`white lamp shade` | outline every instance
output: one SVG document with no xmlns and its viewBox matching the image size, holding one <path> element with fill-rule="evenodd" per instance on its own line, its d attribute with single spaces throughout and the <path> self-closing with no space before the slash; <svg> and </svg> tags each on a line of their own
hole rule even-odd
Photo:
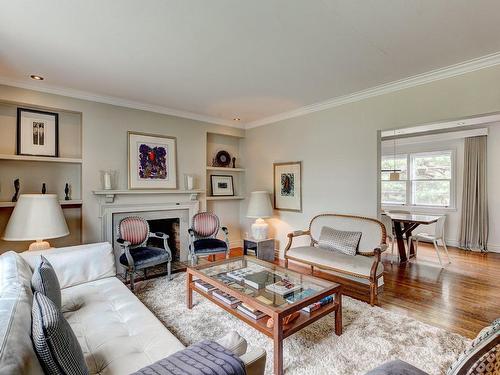
<svg viewBox="0 0 500 375">
<path fill-rule="evenodd" d="M 66 236 L 69 232 L 57 195 L 53 194 L 24 194 L 19 197 L 5 230 L 3 239 L 10 241 L 41 240 L 56 238 Z"/>
<path fill-rule="evenodd" d="M 267 218 L 272 216 L 272 211 L 273 211 L 268 192 L 264 191 L 256 191 L 251 193 L 247 213 L 247 218 Z"/>
</svg>

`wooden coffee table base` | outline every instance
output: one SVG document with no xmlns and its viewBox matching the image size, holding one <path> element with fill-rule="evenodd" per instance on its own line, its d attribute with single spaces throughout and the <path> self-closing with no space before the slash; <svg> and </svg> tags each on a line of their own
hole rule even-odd
<svg viewBox="0 0 500 375">
<path fill-rule="evenodd" d="M 274 322 L 273 329 L 266 326 L 267 319 L 263 318 L 258 320 L 254 320 L 238 310 L 225 304 L 211 295 L 195 287 L 193 280 L 193 276 L 207 282 L 214 282 L 210 278 L 194 269 L 187 268 L 186 300 L 187 308 L 191 310 L 193 306 L 192 299 L 192 292 L 195 291 L 215 304 L 259 331 L 269 337 L 273 340 L 274 374 L 279 375 L 283 374 L 283 340 L 325 316 L 334 312 L 335 328 L 335 332 L 338 336 L 342 334 L 342 287 L 339 285 L 333 289 L 322 292 L 312 300 L 308 299 L 302 302 L 291 305 L 278 311 L 263 311 L 273 318 Z M 284 325 L 283 319 L 290 314 L 296 311 L 300 311 L 304 307 L 325 297 L 334 294 L 334 302 L 326 305 L 319 309 L 309 314 L 301 311 L 300 316 L 288 325 Z M 260 305 L 255 303 L 251 297 L 245 297 L 237 295 L 243 302 L 253 307 L 263 310 Z M 230 294 L 236 294 L 229 288 L 217 285 L 218 288 Z"/>
</svg>

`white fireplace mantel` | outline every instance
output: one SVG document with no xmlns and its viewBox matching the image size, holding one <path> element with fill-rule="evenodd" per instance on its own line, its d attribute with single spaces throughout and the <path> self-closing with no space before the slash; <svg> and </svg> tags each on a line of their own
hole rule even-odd
<svg viewBox="0 0 500 375">
<path fill-rule="evenodd" d="M 178 190 L 156 189 L 146 190 L 142 189 L 138 190 L 94 190 L 93 193 L 95 195 L 104 197 L 105 203 L 113 203 L 116 195 L 166 195 L 168 194 L 173 195 L 189 195 L 191 201 L 197 200 L 199 194 L 205 193 L 205 190 Z"/>
</svg>

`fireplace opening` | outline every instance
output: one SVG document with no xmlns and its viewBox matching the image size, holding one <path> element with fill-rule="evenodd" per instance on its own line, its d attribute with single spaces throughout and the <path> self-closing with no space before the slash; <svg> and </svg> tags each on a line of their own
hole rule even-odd
<svg viewBox="0 0 500 375">
<path fill-rule="evenodd" d="M 160 219 L 151 219 L 147 220 L 150 226 L 150 230 L 152 233 L 159 232 L 165 233 L 169 236 L 168 240 L 168 244 L 170 249 L 172 253 L 172 257 L 174 262 L 178 262 L 180 259 L 180 249 L 181 245 L 180 232 L 180 222 L 179 218 L 164 218 Z M 150 238 L 147 244 L 150 246 L 159 247 L 163 248 L 163 240 L 155 238 Z"/>
</svg>

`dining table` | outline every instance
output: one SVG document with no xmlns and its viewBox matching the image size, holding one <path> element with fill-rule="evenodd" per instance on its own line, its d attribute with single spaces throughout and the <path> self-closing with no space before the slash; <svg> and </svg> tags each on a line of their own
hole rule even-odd
<svg viewBox="0 0 500 375">
<path fill-rule="evenodd" d="M 394 233 L 397 241 L 400 263 L 405 263 L 411 258 L 415 256 L 415 249 L 412 240 L 409 244 L 408 256 L 406 252 L 405 239 L 405 235 L 407 239 L 412 236 L 412 232 L 420 225 L 428 225 L 437 222 L 440 216 L 418 214 L 406 213 L 395 213 L 387 212 L 386 215 L 393 221 Z"/>
</svg>

